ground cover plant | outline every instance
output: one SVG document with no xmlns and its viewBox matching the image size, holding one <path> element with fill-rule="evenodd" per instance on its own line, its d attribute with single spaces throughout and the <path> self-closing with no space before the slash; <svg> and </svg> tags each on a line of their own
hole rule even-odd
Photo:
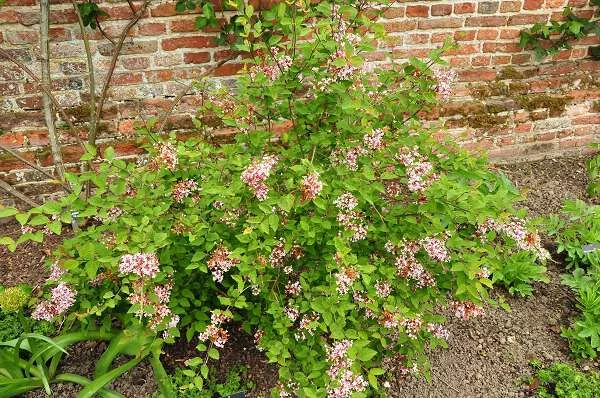
<svg viewBox="0 0 600 398">
<path fill-rule="evenodd" d="M 235 93 L 208 81 L 199 82 L 206 100 L 196 120 L 205 137 L 182 140 L 157 134 L 162 125 L 153 119 L 138 129 L 149 140 L 147 157 L 135 164 L 116 159 L 110 147 L 101 152 L 89 145 L 83 160 L 94 162 L 95 170 L 78 175 L 65 174 L 72 193 L 26 212 L 0 208 L 0 216 L 15 216 L 24 229 L 20 239 L 3 238 L 1 242 L 11 247 L 74 227 L 77 232 L 61 244 L 47 264 L 52 270 L 45 293 L 40 295 L 30 317 L 58 323 L 61 335 L 41 347 L 43 354 L 31 353 L 48 372 L 0 379 L 3 385 L 19 384 L 20 391 L 50 386 L 62 351 L 75 337 L 111 341 L 97 364 L 94 380 L 71 379 L 84 385 L 80 397 L 116 394 L 104 388 L 110 381 L 149 357 L 163 397 L 175 396 L 175 390 L 159 359 L 164 346 L 180 338 L 197 341 L 198 356 L 189 360 L 187 376 L 194 375 L 192 387 L 200 391 L 210 376 L 209 359 L 216 359 L 229 337 L 226 325 L 238 322 L 279 369 L 280 385 L 274 391 L 281 396 L 331 397 L 368 396 L 376 393 L 392 369 L 407 375 L 429 373 L 425 347 L 446 345 L 445 313 L 465 320 L 483 313 L 485 304 L 500 305 L 488 296 L 495 282 L 519 294 L 530 294 L 530 282 L 544 279 L 543 261 L 549 257 L 536 233 L 513 206 L 519 195 L 505 177 L 488 171 L 485 159 L 474 157 L 450 142 L 436 140 L 418 121 L 418 112 L 447 97 L 454 76 L 440 57 L 450 44 L 431 53 L 428 59 L 378 68 L 364 61 L 384 31 L 374 16 L 385 8 L 367 8 L 363 1 L 281 3 L 261 14 L 243 2 L 237 2 L 235 50 L 249 54 L 248 66 Z M 210 138 L 214 127 L 231 127 L 237 132 L 232 142 L 216 145 Z M 120 354 L 129 357 L 126 363 L 112 366 Z"/>
<path fill-rule="evenodd" d="M 578 308 L 581 312 L 581 317 L 574 322 L 570 327 L 563 329 L 563 336 L 567 338 L 575 356 L 579 358 L 595 358 L 600 350 L 600 259 L 597 245 L 600 240 L 600 206 L 587 204 L 581 200 L 566 202 L 562 214 L 549 218 L 549 233 L 556 239 L 558 246 L 557 252 L 566 252 L 568 265 L 573 269 L 572 274 L 564 276 L 564 283 L 571 287 L 576 293 Z"/>
<path fill-rule="evenodd" d="M 555 363 L 548 367 L 544 367 L 537 361 L 532 364 L 537 370 L 531 384 L 536 386 L 536 396 L 542 398 L 594 398 L 600 396 L 600 375 L 596 372 L 583 373 L 564 363 Z"/>
</svg>

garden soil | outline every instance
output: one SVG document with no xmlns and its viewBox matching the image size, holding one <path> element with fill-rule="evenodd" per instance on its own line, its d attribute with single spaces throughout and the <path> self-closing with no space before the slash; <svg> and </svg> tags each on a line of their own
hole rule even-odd
<svg viewBox="0 0 600 398">
<path fill-rule="evenodd" d="M 553 261 L 548 264 L 550 282 L 536 284 L 534 295 L 528 298 L 509 297 L 510 311 L 488 307 L 484 316 L 466 321 L 452 321 L 447 325 L 451 333 L 447 349 L 438 349 L 428 354 L 431 361 L 431 378 L 429 382 L 412 378 L 396 378 L 384 395 L 396 398 L 498 398 L 534 396 L 535 384 L 531 379 L 532 369 L 528 363 L 535 359 L 548 364 L 556 360 L 569 361 L 568 347 L 560 335 L 560 327 L 568 324 L 576 315 L 572 294 L 560 281 L 560 274 L 564 271 L 561 258 L 553 254 Z M 559 158 L 509 165 L 497 166 L 497 170 L 505 173 L 524 194 L 523 206 L 528 208 L 532 217 L 557 212 L 565 199 L 579 198 L 587 200 L 585 158 Z M 276 368 L 268 364 L 264 356 L 254 348 L 250 337 L 233 328 L 231 341 L 221 354 L 221 359 L 212 364 L 222 378 L 231 367 L 240 364 L 248 365 L 248 378 L 256 387 L 246 395 L 253 397 L 268 396 L 267 392 L 276 382 Z M 0 247 L 0 283 L 7 286 L 25 282 L 39 288 L 46 276 L 42 263 L 54 247 L 60 243 L 56 238 L 42 244 L 28 243 L 12 254 Z M 110 387 L 130 398 L 150 397 L 156 389 L 149 364 L 144 362 L 115 381 Z M 104 349 L 106 344 L 90 342 L 73 347 L 71 355 L 62 366 L 62 371 L 92 376 L 95 362 Z M 166 349 L 163 360 L 168 370 L 181 366 L 186 359 L 194 356 L 194 342 L 190 344 L 180 343 Z M 79 387 L 64 384 L 55 386 L 55 397 L 74 398 Z M 0 225 L 0 236 L 19 234 L 19 228 L 15 223 Z M 579 364 L 583 368 L 600 368 L 600 362 Z M 28 394 L 28 398 L 46 396 L 37 392 Z M 552 244 L 548 241 L 548 247 L 552 250 Z"/>
</svg>

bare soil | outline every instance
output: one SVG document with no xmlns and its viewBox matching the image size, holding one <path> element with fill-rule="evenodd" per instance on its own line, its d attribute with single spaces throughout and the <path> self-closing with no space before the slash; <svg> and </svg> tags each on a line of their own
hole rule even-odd
<svg viewBox="0 0 600 398">
<path fill-rule="evenodd" d="M 451 333 L 448 349 L 439 349 L 429 353 L 432 367 L 430 382 L 414 379 L 396 379 L 385 395 L 397 398 L 484 398 L 526 397 L 534 394 L 528 387 L 527 376 L 532 372 L 528 362 L 535 358 L 547 363 L 558 360 L 569 361 L 569 349 L 560 335 L 560 327 L 569 323 L 576 313 L 571 292 L 560 283 L 560 274 L 564 271 L 561 259 L 555 257 L 548 267 L 549 284 L 536 284 L 534 296 L 528 298 L 506 297 L 512 309 L 508 312 L 498 308 L 488 308 L 485 316 L 467 321 L 452 321 L 447 325 Z M 574 157 L 498 166 L 524 194 L 522 205 L 528 209 L 531 216 L 535 217 L 559 211 L 565 199 L 579 198 L 590 201 L 586 193 L 587 179 L 585 169 L 585 158 Z M 277 377 L 276 367 L 268 364 L 264 356 L 255 349 L 251 337 L 232 329 L 232 337 L 220 360 L 212 364 L 223 377 L 229 368 L 237 364 L 249 365 L 248 378 L 255 383 L 256 389 L 248 394 L 252 397 L 267 396 L 267 391 L 275 385 Z M 47 277 L 43 264 L 44 259 L 61 240 L 55 238 L 42 244 L 30 243 L 11 253 L 0 247 L 0 284 L 9 285 L 24 283 L 39 287 Z M 143 363 L 115 381 L 111 387 L 128 397 L 135 398 L 149 397 L 156 389 L 149 364 Z M 73 348 L 72 354 L 62 366 L 63 370 L 88 376 L 92 376 L 95 361 L 105 348 L 105 343 L 85 343 Z M 195 341 L 188 344 L 182 342 L 167 348 L 163 358 L 167 368 L 171 370 L 182 365 L 185 359 L 194 356 Z M 78 387 L 65 384 L 56 386 L 54 397 L 75 397 Z M 16 236 L 21 232 L 15 223 L 0 225 L 0 236 Z M 42 397 L 44 394 L 32 393 L 26 397 Z M 600 367 L 598 361 L 585 366 Z"/>
</svg>

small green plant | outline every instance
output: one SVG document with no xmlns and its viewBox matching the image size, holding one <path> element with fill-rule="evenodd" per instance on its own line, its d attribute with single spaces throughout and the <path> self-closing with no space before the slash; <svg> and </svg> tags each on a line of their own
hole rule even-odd
<svg viewBox="0 0 600 398">
<path fill-rule="evenodd" d="M 240 365 L 231 368 L 227 374 L 224 381 L 220 383 L 214 371 L 210 372 L 203 388 L 199 388 L 197 383 L 198 377 L 197 373 L 191 368 L 181 369 L 183 368 L 176 369 L 174 373 L 169 376 L 172 386 L 177 392 L 177 398 L 202 398 L 225 397 L 240 392 L 250 392 L 255 386 L 253 382 L 247 379 L 247 367 Z"/>
<path fill-rule="evenodd" d="M 536 397 L 543 398 L 595 398 L 600 397 L 600 375 L 596 372 L 585 373 L 578 371 L 568 364 L 562 363 L 556 363 L 547 368 L 543 368 L 540 362 L 531 365 L 538 370 L 532 384 L 540 383 L 536 393 Z"/>
<path fill-rule="evenodd" d="M 555 54 L 562 49 L 567 49 L 571 48 L 571 43 L 585 37 L 590 34 L 594 34 L 600 37 L 600 11 L 597 11 L 595 17 L 589 18 L 582 17 L 575 14 L 570 7 L 564 7 L 563 14 L 564 19 L 561 21 L 553 21 L 548 24 L 544 23 L 537 23 L 531 29 L 521 31 L 520 40 L 521 47 L 533 49 L 538 59 Z M 600 58 L 600 46 L 590 46 L 590 55 L 594 58 Z M 600 0 L 591 0 L 590 4 L 596 6 L 600 6 Z"/>
<path fill-rule="evenodd" d="M 537 281 L 548 282 L 548 278 L 546 274 L 546 267 L 542 266 L 536 262 L 536 258 L 529 253 L 525 252 L 517 252 L 506 259 L 507 261 L 499 268 L 494 271 L 492 281 L 506 287 L 511 295 L 530 296 L 533 292 L 532 281 Z"/>
<path fill-rule="evenodd" d="M 588 178 L 588 186 L 587 190 L 590 197 L 596 197 L 600 195 L 600 154 L 599 154 L 592 157 L 586 162 Z M 591 146 L 596 149 L 600 149 L 600 145 L 598 144 Z"/>
<path fill-rule="evenodd" d="M 596 246 L 600 241 L 600 206 L 589 205 L 581 200 L 566 202 L 561 215 L 549 217 L 548 228 L 549 234 L 556 239 L 558 246 L 556 251 L 566 253 L 567 266 L 574 269 L 572 273 L 563 277 L 563 283 L 572 288 L 576 296 L 577 306 L 582 315 L 568 328 L 563 328 L 562 336 L 568 340 L 573 354 L 578 358 L 595 358 L 600 350 L 600 247 Z"/>
</svg>

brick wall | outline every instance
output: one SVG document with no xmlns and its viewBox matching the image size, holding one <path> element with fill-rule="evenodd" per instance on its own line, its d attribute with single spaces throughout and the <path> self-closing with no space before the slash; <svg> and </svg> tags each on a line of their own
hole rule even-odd
<svg viewBox="0 0 600 398">
<path fill-rule="evenodd" d="M 446 1 L 401 1 L 386 12 L 385 24 L 389 35 L 386 45 L 371 56 L 371 61 L 384 63 L 391 56 L 398 59 L 427 55 L 428 49 L 438 46 L 450 35 L 461 45 L 446 57 L 459 74 L 460 82 L 450 103 L 425 115 L 439 125 L 441 134 L 451 134 L 472 150 L 485 149 L 496 159 L 532 158 L 584 150 L 600 135 L 600 62 L 591 60 L 586 53 L 589 44 L 600 44 L 596 37 L 585 38 L 571 49 L 538 63 L 530 52 L 521 50 L 518 45 L 519 31 L 537 22 L 560 19 L 563 5 L 569 4 L 582 14 L 592 15 L 588 0 Z M 114 146 L 118 155 L 126 157 L 139 152 L 135 145 L 134 123 L 144 116 L 159 114 L 171 103 L 170 98 L 178 92 L 182 83 L 196 77 L 203 68 L 228 56 L 226 49 L 214 47 L 214 32 L 194 30 L 194 14 L 178 15 L 174 9 L 174 0 L 156 0 L 128 37 L 116 70 L 103 118 L 99 144 Z M 19 151 L 25 157 L 45 167 L 52 164 L 41 106 L 41 95 L 36 85 L 11 63 L 0 59 L 0 127 L 5 133 L 0 136 L 0 143 Z M 61 104 L 70 107 L 70 113 L 86 120 L 88 111 L 84 103 L 88 86 L 83 48 L 75 15 L 69 0 L 51 0 L 51 67 L 55 93 Z M 39 7 L 36 0 L 9 0 L 0 9 L 0 48 L 9 49 L 37 73 L 40 69 L 37 55 Z M 0 178 L 17 186 L 24 192 L 46 193 L 52 189 L 39 173 L 29 170 L 6 154 L 0 153 Z M 101 1 L 100 7 L 111 15 L 103 25 L 108 35 L 116 35 L 132 14 L 125 0 Z M 98 80 L 103 81 L 110 59 L 112 45 L 95 31 L 91 43 Z M 199 101 L 195 95 L 185 97 L 172 121 L 173 128 L 192 129 L 191 116 Z M 217 69 L 215 75 L 221 79 L 230 79 L 241 67 L 240 62 L 231 62 Z M 75 167 L 81 152 L 76 144 L 64 144 L 64 160 Z"/>
</svg>

